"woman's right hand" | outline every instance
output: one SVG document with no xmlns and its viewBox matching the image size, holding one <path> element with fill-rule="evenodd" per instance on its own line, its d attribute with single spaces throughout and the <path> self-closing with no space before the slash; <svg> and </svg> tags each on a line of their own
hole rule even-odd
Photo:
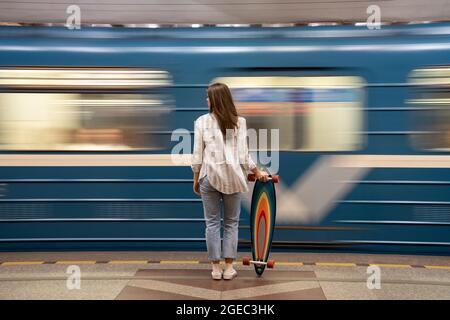
<svg viewBox="0 0 450 320">
<path fill-rule="evenodd" d="M 194 193 L 195 193 L 200 196 L 201 196 L 200 189 L 199 181 L 196 179 L 194 179 L 193 185 L 193 189 Z"/>
</svg>

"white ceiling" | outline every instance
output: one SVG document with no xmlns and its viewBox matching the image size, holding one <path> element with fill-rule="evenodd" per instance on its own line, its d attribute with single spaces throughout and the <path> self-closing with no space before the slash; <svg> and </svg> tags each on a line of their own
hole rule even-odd
<svg viewBox="0 0 450 320">
<path fill-rule="evenodd" d="M 315 0 L 162 0 L 16 0 L 0 0 L 0 22 L 37 23 L 65 23 L 68 15 L 65 11 L 69 5 L 78 5 L 81 10 L 81 24 L 241 24 L 261 24 L 327 22 L 365 22 L 368 16 L 366 12 L 369 5 L 376 4 L 381 8 L 381 22 L 435 21 L 450 20 L 450 0 Z"/>
</svg>

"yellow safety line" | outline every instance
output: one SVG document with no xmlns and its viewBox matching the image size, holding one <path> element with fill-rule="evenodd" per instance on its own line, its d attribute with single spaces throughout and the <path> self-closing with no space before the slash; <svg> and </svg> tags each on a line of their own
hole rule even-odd
<svg viewBox="0 0 450 320">
<path fill-rule="evenodd" d="M 347 263 L 329 262 L 318 262 L 314 264 L 318 266 L 348 266 L 354 267 L 357 265 L 354 263 Z"/>
<path fill-rule="evenodd" d="M 12 261 L 10 262 L 3 262 L 2 265 L 7 266 L 24 265 L 35 265 L 42 264 L 45 262 L 43 261 Z"/>
<path fill-rule="evenodd" d="M 303 266 L 303 263 L 301 262 L 275 262 L 275 265 L 288 266 Z"/>
<path fill-rule="evenodd" d="M 368 264 L 371 266 L 376 266 L 390 268 L 411 268 L 411 265 L 399 264 L 380 264 L 376 263 L 374 264 Z"/>
<path fill-rule="evenodd" d="M 110 263 L 108 264 L 146 264 L 149 262 L 146 260 L 113 260 L 108 262 Z"/>
<path fill-rule="evenodd" d="M 43 265 L 45 261 L 7 261 L 0 264 L 3 266 L 38 265 Z M 347 267 L 357 267 L 356 263 L 327 262 L 326 262 L 318 262 L 311 264 L 316 266 Z M 90 260 L 61 260 L 54 263 L 61 265 L 75 264 L 73 265 L 84 264 L 96 264 L 98 261 Z M 196 260 L 160 260 L 159 264 L 171 265 L 178 264 L 200 264 L 200 261 Z M 148 264 L 148 260 L 113 260 L 106 262 L 109 264 Z M 413 266 L 405 264 L 393 264 L 373 263 L 369 266 L 376 266 L 390 268 L 413 268 Z M 274 264 L 281 266 L 304 266 L 304 262 L 292 262 L 286 261 L 284 262 L 277 262 Z M 428 265 L 422 266 L 427 269 L 437 269 L 450 270 L 450 266 Z M 236 260 L 235 264 L 240 264 L 240 262 Z M 225 264 L 222 260 L 220 264 Z M 156 260 L 155 263 L 159 263 Z"/>
<path fill-rule="evenodd" d="M 423 266 L 428 269 L 443 269 L 450 270 L 450 266 L 442 266 L 428 265 Z"/>
<path fill-rule="evenodd" d="M 199 264 L 199 261 L 189 260 L 162 260 L 161 259 L 160 264 Z"/>
<path fill-rule="evenodd" d="M 97 261 L 81 260 L 66 260 L 62 260 L 60 261 L 56 261 L 56 264 L 65 264 L 63 265 L 70 264 L 76 265 L 81 264 L 95 264 L 96 262 Z"/>
</svg>

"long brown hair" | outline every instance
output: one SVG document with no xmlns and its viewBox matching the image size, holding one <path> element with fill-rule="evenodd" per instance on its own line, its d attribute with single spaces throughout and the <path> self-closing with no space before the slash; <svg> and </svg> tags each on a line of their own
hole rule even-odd
<svg viewBox="0 0 450 320">
<path fill-rule="evenodd" d="M 207 92 L 208 97 L 210 104 L 210 111 L 216 118 L 223 136 L 226 136 L 226 129 L 233 129 L 237 127 L 238 119 L 238 114 L 235 107 L 232 96 L 231 92 L 227 85 L 222 83 L 214 83 L 209 86 Z"/>
</svg>

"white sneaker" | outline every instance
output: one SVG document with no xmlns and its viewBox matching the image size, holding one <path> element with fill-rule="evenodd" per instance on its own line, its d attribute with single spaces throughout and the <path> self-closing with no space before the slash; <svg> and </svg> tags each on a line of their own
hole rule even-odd
<svg viewBox="0 0 450 320">
<path fill-rule="evenodd" d="M 225 270 L 225 272 L 223 274 L 223 278 L 226 280 L 230 280 L 237 276 L 237 271 L 233 268 L 232 268 Z"/>
<path fill-rule="evenodd" d="M 212 271 L 211 274 L 213 279 L 216 280 L 221 280 L 223 275 L 223 271 L 221 270 L 219 271 Z"/>
</svg>

